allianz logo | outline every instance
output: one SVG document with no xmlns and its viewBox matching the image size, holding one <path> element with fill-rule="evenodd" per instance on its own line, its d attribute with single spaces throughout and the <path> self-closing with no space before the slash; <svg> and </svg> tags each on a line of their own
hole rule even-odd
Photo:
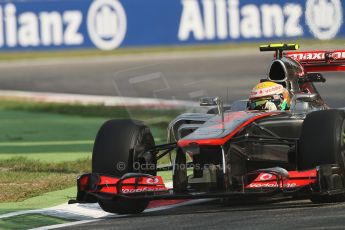
<svg viewBox="0 0 345 230">
<path fill-rule="evenodd" d="M 67 10 L 63 12 L 53 11 L 45 11 L 37 12 L 29 11 L 18 13 L 16 5 L 12 3 L 0 5 L 0 47 L 32 47 L 45 46 L 49 47 L 60 46 L 76 46 L 84 44 L 86 34 L 80 31 L 84 18 L 83 12 L 76 10 Z M 124 38 L 126 31 L 126 14 L 121 4 L 116 0 L 98 0 L 92 2 L 86 16 L 87 32 L 91 41 L 97 48 L 105 50 L 110 50 L 119 46 Z"/>
<path fill-rule="evenodd" d="M 240 0 L 181 0 L 183 10 L 181 16 L 178 37 L 180 41 L 185 41 L 193 38 L 197 40 L 232 39 L 237 39 L 241 38 L 250 39 L 281 37 L 299 37 L 305 34 L 305 28 L 302 26 L 305 22 L 313 36 L 319 39 L 331 39 L 335 37 L 340 30 L 343 20 L 343 12 L 342 5 L 340 0 L 306 0 L 304 5 L 292 1 L 290 2 L 286 1 L 284 5 L 274 4 L 240 4 Z"/>
</svg>

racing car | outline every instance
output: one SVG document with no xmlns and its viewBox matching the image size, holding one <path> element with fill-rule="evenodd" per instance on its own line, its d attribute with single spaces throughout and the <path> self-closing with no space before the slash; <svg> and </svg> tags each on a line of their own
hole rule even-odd
<svg viewBox="0 0 345 230">
<path fill-rule="evenodd" d="M 98 203 L 103 210 L 110 213 L 127 214 L 142 213 L 152 200 L 174 200 L 185 199 L 218 198 L 228 201 L 234 199 L 252 199 L 284 197 L 295 199 L 309 199 L 313 202 L 341 202 L 345 200 L 345 109 L 331 109 L 320 96 L 314 84 L 327 81 L 321 72 L 336 71 L 345 71 L 345 50 L 325 51 L 295 51 L 300 47 L 296 44 L 272 44 L 260 46 L 260 51 L 271 51 L 275 53 L 266 78 L 259 81 L 266 84 L 273 84 L 280 89 L 283 88 L 290 96 L 288 108 L 270 110 L 251 108 L 251 100 L 238 100 L 230 106 L 224 106 L 221 97 L 205 97 L 200 99 L 200 106 L 212 106 L 208 113 L 187 113 L 179 115 L 168 126 L 168 144 L 156 145 L 149 127 L 140 121 L 127 119 L 116 119 L 105 122 L 99 130 L 94 143 L 91 173 L 81 175 L 77 180 L 77 197 L 68 203 Z M 156 175 L 159 170 L 172 170 L 173 187 L 168 188 L 161 177 Z M 162 168 L 157 166 L 157 161 L 170 154 L 171 164 Z"/>
</svg>

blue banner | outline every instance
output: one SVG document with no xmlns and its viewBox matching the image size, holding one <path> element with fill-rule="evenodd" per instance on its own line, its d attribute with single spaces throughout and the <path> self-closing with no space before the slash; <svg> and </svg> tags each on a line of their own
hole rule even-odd
<svg viewBox="0 0 345 230">
<path fill-rule="evenodd" d="M 0 1 L 0 50 L 7 51 L 58 49 L 95 48 L 103 50 L 111 50 L 123 47 L 138 47 L 195 44 L 224 43 L 229 42 L 287 40 L 299 38 L 308 38 L 326 40 L 345 37 L 345 30 L 343 23 L 345 1 L 335 0 L 266 0 L 259 1 L 251 0 L 127 0 L 22 0 Z"/>
</svg>

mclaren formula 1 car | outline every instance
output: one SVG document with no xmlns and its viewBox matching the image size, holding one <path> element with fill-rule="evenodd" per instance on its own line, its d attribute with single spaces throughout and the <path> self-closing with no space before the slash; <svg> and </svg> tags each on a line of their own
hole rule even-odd
<svg viewBox="0 0 345 230">
<path fill-rule="evenodd" d="M 151 200 L 167 200 L 213 198 L 221 198 L 225 200 L 238 199 L 259 199 L 263 197 L 288 197 L 294 199 L 310 199 L 314 202 L 338 202 L 345 201 L 345 111 L 341 109 L 332 109 L 328 107 L 314 86 L 314 82 L 326 82 L 321 72 L 334 71 L 345 71 L 345 50 L 297 52 L 298 44 L 272 44 L 259 47 L 261 51 L 274 51 L 275 55 L 268 72 L 267 79 L 260 79 L 282 85 L 291 95 L 291 105 L 289 110 L 282 111 L 248 110 L 248 100 L 235 101 L 230 107 L 224 106 L 220 97 L 201 98 L 200 106 L 214 106 L 208 113 L 191 113 L 181 114 L 168 125 L 168 144 L 156 145 L 149 128 L 142 122 L 134 120 L 112 120 L 105 122 L 99 131 L 95 140 L 92 159 L 92 173 L 81 175 L 77 181 L 78 192 L 75 200 L 70 200 L 70 203 L 93 203 L 98 202 L 103 210 L 113 213 L 126 214 L 143 212 Z M 162 178 L 156 173 L 163 168 L 157 167 L 157 160 L 170 154 L 172 164 L 163 169 L 172 171 L 173 188 L 167 188 Z"/>
</svg>

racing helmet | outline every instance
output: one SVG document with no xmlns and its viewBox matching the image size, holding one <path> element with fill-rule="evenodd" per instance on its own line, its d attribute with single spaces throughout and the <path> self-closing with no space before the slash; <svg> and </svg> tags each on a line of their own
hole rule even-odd
<svg viewBox="0 0 345 230">
<path fill-rule="evenodd" d="M 265 81 L 267 82 L 262 82 L 256 85 L 252 90 L 249 98 L 248 107 L 249 110 L 282 110 L 282 111 L 290 109 L 290 96 L 288 90 L 281 85 L 270 81 Z"/>
</svg>

